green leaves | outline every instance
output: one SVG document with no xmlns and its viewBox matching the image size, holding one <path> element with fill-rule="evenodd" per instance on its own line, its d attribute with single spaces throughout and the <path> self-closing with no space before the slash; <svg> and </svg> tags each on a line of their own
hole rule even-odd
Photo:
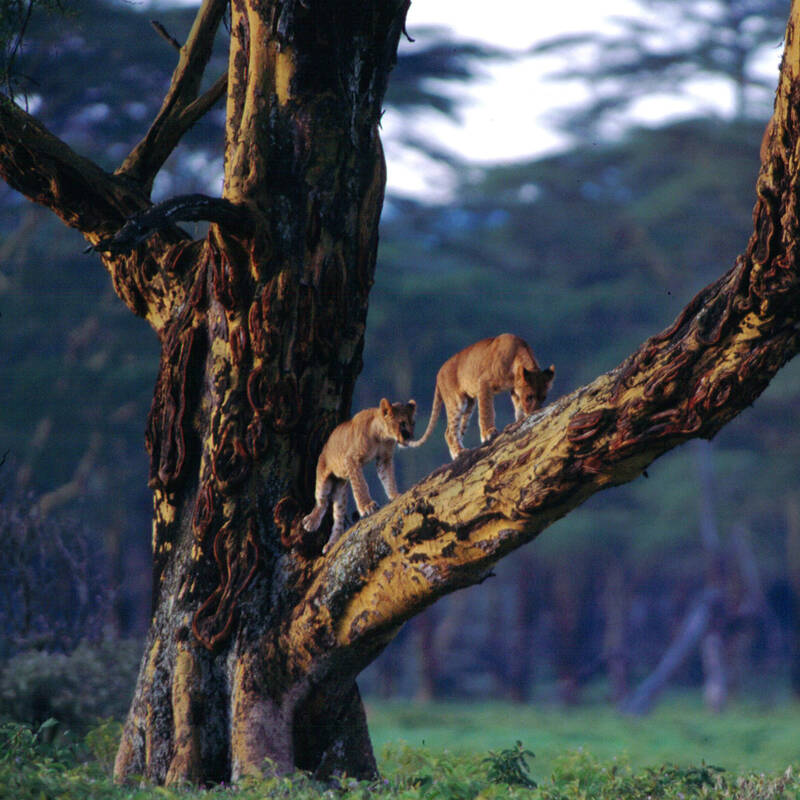
<svg viewBox="0 0 800 800">
<path fill-rule="evenodd" d="M 515 747 L 502 750 L 496 753 L 490 751 L 489 756 L 482 761 L 488 765 L 487 777 L 493 783 L 522 786 L 528 788 L 534 788 L 538 785 L 528 775 L 528 769 L 527 758 L 534 758 L 534 753 L 524 748 L 521 741 L 517 740 Z"/>
</svg>

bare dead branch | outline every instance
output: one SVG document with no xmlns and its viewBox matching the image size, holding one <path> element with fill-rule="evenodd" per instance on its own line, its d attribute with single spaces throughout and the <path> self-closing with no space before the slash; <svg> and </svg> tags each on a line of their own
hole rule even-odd
<svg viewBox="0 0 800 800">
<path fill-rule="evenodd" d="M 86 484 L 102 445 L 102 436 L 95 431 L 91 436 L 86 450 L 77 465 L 73 475 L 70 480 L 40 497 L 36 505 L 37 512 L 44 518 L 57 508 L 80 496 L 85 489 Z"/>
<path fill-rule="evenodd" d="M 190 128 L 216 104 L 224 95 L 227 89 L 228 75 L 227 70 L 215 82 L 208 90 L 185 108 L 179 118 L 179 123 L 186 131 Z"/>
<path fill-rule="evenodd" d="M 151 20 L 151 25 L 161 37 L 177 50 L 180 51 L 181 47 L 180 43 L 173 37 L 159 21 L 155 20 Z"/>
<path fill-rule="evenodd" d="M 644 715 L 651 709 L 661 691 L 665 688 L 670 678 L 683 663 L 697 645 L 711 622 L 714 605 L 721 601 L 720 591 L 715 588 L 707 588 L 694 602 L 675 637 L 665 652 L 655 670 L 645 679 L 622 705 L 622 712 L 632 715 Z"/>
</svg>

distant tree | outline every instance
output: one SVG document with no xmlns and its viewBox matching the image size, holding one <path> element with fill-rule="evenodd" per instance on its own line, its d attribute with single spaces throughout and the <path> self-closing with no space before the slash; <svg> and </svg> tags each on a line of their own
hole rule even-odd
<svg viewBox="0 0 800 800">
<path fill-rule="evenodd" d="M 357 523 L 325 557 L 320 554 L 325 532 L 308 538 L 299 523 L 311 505 L 315 459 L 327 435 L 348 412 L 361 357 L 369 290 L 372 284 L 385 173 L 378 128 L 385 91 L 408 6 L 407 0 L 231 3 L 223 197 L 187 196 L 151 205 L 153 179 L 191 125 L 214 105 L 221 81 L 204 91 L 201 78 L 227 5 L 225 0 L 205 0 L 181 52 L 167 95 L 150 129 L 112 174 L 75 152 L 9 98 L 0 100 L 0 174 L 13 187 L 78 229 L 101 256 L 119 296 L 158 333 L 162 356 L 146 433 L 153 496 L 154 611 L 138 683 L 115 764 L 118 779 L 140 774 L 159 782 L 233 780 L 266 768 L 373 776 L 376 766 L 355 679 L 409 619 L 446 593 L 483 580 L 495 563 L 602 488 L 632 480 L 658 455 L 693 437 L 710 437 L 762 392 L 779 368 L 800 349 L 796 197 L 800 178 L 795 144 L 800 136 L 800 40 L 789 38 L 774 117 L 773 134 L 759 180 L 752 240 L 731 270 L 696 296 L 668 329 L 646 341 L 616 368 L 435 472 L 377 513 Z M 208 234 L 194 241 L 174 224 L 187 219 L 210 221 Z M 789 22 L 800 23 L 800 0 Z"/>
<path fill-rule="evenodd" d="M 534 53 L 563 53 L 568 66 L 551 76 L 559 80 L 580 80 L 590 89 L 590 100 L 584 107 L 567 109 L 559 125 L 573 134 L 595 135 L 599 127 L 610 118 L 617 119 L 643 98 L 657 94 L 680 96 L 689 91 L 691 83 L 700 80 L 721 80 L 732 87 L 734 116 L 738 119 L 765 118 L 773 85 L 758 72 L 757 61 L 766 47 L 775 48 L 783 35 L 788 4 L 783 0 L 710 0 L 701 4 L 690 0 L 639 0 L 642 16 L 615 18 L 619 33 L 588 32 L 555 37 L 535 47 Z"/>
</svg>

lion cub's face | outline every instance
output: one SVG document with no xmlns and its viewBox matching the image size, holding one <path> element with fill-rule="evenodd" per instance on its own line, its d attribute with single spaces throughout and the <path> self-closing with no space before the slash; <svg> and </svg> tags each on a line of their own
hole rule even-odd
<svg viewBox="0 0 800 800">
<path fill-rule="evenodd" d="M 544 370 L 531 370 L 521 367 L 515 372 L 514 391 L 520 402 L 525 415 L 529 415 L 540 407 L 544 402 L 554 377 L 554 368 L 552 365 Z"/>
<path fill-rule="evenodd" d="M 410 400 L 406 403 L 390 403 L 386 398 L 381 400 L 380 408 L 381 416 L 387 436 L 396 440 L 401 446 L 405 446 L 406 442 L 413 439 L 416 405 L 415 400 Z"/>
</svg>

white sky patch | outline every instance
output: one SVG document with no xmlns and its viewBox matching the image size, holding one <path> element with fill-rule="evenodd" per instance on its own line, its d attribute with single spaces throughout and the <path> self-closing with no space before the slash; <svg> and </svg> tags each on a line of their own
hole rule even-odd
<svg viewBox="0 0 800 800">
<path fill-rule="evenodd" d="M 547 155 L 567 147 L 569 139 L 554 127 L 558 113 L 585 102 L 590 94 L 585 82 L 548 80 L 549 74 L 564 67 L 564 60 L 556 54 L 535 58 L 522 55 L 535 44 L 553 37 L 572 33 L 613 32 L 620 29 L 614 20 L 621 17 L 642 18 L 644 11 L 636 0 L 546 0 L 491 0 L 491 7 L 467 0 L 413 0 L 407 16 L 407 28 L 411 38 L 419 35 L 422 28 L 433 26 L 449 29 L 455 39 L 481 42 L 521 53 L 519 59 L 509 62 L 487 63 L 482 66 L 483 78 L 468 85 L 454 83 L 450 91 L 464 99 L 456 122 L 434 111 L 405 116 L 390 107 L 382 120 L 382 134 L 388 166 L 388 191 L 443 203 L 452 196 L 454 181 L 448 169 L 401 143 L 402 134 L 413 135 L 469 161 L 481 164 L 500 164 Z M 733 90 L 722 81 L 697 82 L 690 84 L 684 97 L 661 95 L 639 99 L 625 119 L 646 124 L 699 113 L 729 114 L 734 105 Z M 765 48 L 758 73 L 776 81 L 782 46 L 778 41 L 773 48 Z M 673 42 L 692 37 L 691 27 L 675 27 Z M 400 50 L 423 46 L 422 39 L 415 45 L 401 37 Z M 707 5 L 710 14 L 715 5 L 698 0 L 695 12 Z M 159 5 L 145 0 L 143 8 Z M 178 0 L 194 4 L 197 0 Z"/>
<path fill-rule="evenodd" d="M 383 118 L 383 134 L 388 166 L 388 191 L 439 201 L 447 200 L 448 184 L 442 173 L 397 143 L 400 132 L 409 132 L 465 159 L 482 164 L 499 164 L 550 154 L 568 146 L 568 139 L 552 124 L 560 111 L 587 101 L 590 92 L 583 81 L 548 81 L 547 76 L 565 66 L 562 57 L 523 57 L 511 62 L 488 63 L 482 67 L 484 78 L 455 90 L 467 98 L 456 122 L 434 112 L 404 118 L 390 108 Z M 559 3 L 524 0 L 493 0 L 489 14 L 483 4 L 454 0 L 414 0 L 407 16 L 407 29 L 413 38 L 417 29 L 432 25 L 450 28 L 454 37 L 482 42 L 522 52 L 543 40 L 569 33 L 615 31 L 614 17 L 642 17 L 641 6 L 632 0 L 573 0 Z M 684 96 L 659 95 L 637 101 L 627 118 L 646 124 L 699 113 L 729 114 L 734 106 L 733 90 L 722 81 L 693 81 Z M 774 48 L 765 48 L 760 73 L 776 79 L 781 50 L 778 42 Z M 676 38 L 690 35 L 689 31 L 676 30 Z M 416 46 L 403 40 L 400 49 Z"/>
</svg>

